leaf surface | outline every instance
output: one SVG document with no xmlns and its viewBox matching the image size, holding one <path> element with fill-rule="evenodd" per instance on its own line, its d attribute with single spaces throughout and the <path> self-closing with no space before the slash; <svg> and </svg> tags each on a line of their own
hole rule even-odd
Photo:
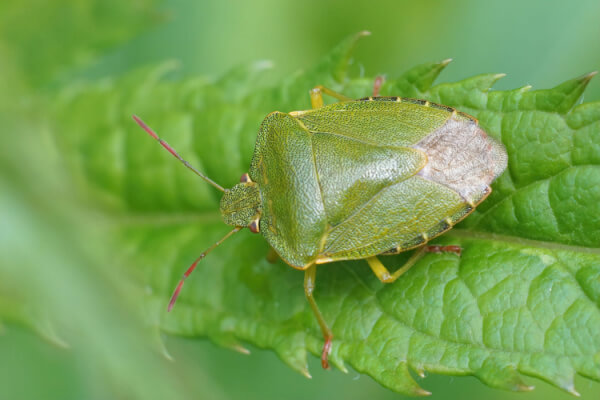
<svg viewBox="0 0 600 400">
<path fill-rule="evenodd" d="M 492 195 L 467 220 L 434 242 L 461 245 L 463 254 L 429 254 L 394 284 L 381 285 L 363 261 L 342 262 L 319 267 L 315 296 L 335 335 L 330 361 L 343 370 L 346 363 L 395 391 L 411 395 L 427 394 L 415 381 L 412 372 L 476 376 L 490 386 L 513 390 L 530 390 L 522 376 L 538 377 L 574 394 L 575 373 L 600 381 L 600 101 L 576 105 L 592 75 L 570 80 L 550 90 L 490 91 L 499 74 L 479 75 L 459 82 L 431 85 L 449 61 L 419 66 L 384 84 L 382 94 L 421 98 L 455 107 L 478 118 L 484 130 L 504 143 L 510 156 L 508 170 L 495 182 Z M 314 67 L 291 77 L 270 89 L 257 85 L 264 63 L 242 68 L 218 81 L 162 79 L 170 67 L 139 71 L 116 81 L 77 86 L 67 90 L 53 106 L 58 122 L 53 135 L 81 191 L 112 222 L 115 252 L 130 261 L 131 272 L 147 290 L 144 305 L 147 320 L 157 327 L 175 335 L 207 336 L 224 346 L 243 351 L 243 342 L 274 350 L 292 368 L 308 376 L 307 353 L 320 354 L 323 339 L 302 291 L 303 275 L 280 262 L 272 264 L 265 259 L 269 248 L 262 237 L 243 230 L 208 256 L 187 283 L 173 312 L 166 314 L 166 306 L 175 284 L 192 260 L 228 231 L 218 212 L 219 193 L 190 173 L 145 135 L 129 117 L 137 113 L 192 164 L 223 186 L 231 187 L 248 168 L 259 124 L 267 113 L 309 108 L 308 90 L 319 83 L 356 98 L 370 95 L 373 79 L 353 76 L 348 67 L 349 53 L 360 34 L 345 41 Z M 407 254 L 382 258 L 391 271 L 401 265 Z"/>
</svg>

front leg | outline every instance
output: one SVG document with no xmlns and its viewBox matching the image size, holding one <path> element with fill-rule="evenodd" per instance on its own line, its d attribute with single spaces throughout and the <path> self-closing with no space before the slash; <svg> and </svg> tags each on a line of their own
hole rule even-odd
<svg viewBox="0 0 600 400">
<path fill-rule="evenodd" d="M 353 100 L 353 99 L 321 85 L 319 85 L 310 90 L 311 104 L 313 109 L 321 108 L 324 104 L 323 99 L 323 94 L 325 94 L 335 98 L 341 101 L 349 101 Z M 373 97 L 378 97 L 380 89 L 384 81 L 384 76 L 377 76 L 374 82 L 373 89 Z"/>
<path fill-rule="evenodd" d="M 348 97 L 334 91 L 321 85 L 320 85 L 310 90 L 311 104 L 313 109 L 321 108 L 324 104 L 322 94 L 326 94 L 335 98 L 341 101 L 349 101 L 354 100 Z"/>
</svg>

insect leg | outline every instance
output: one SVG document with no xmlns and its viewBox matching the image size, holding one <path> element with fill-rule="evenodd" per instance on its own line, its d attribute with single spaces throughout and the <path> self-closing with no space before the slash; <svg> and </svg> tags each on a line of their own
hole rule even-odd
<svg viewBox="0 0 600 400">
<path fill-rule="evenodd" d="M 274 247 L 270 247 L 266 257 L 267 261 L 272 264 L 277 262 L 280 258 L 276 251 L 272 248 Z"/>
<path fill-rule="evenodd" d="M 406 262 L 402 267 L 397 270 L 392 274 L 388 270 L 381 262 L 376 256 L 370 257 L 366 259 L 369 265 L 377 277 L 384 283 L 389 283 L 393 282 L 404 273 L 410 269 L 426 252 L 426 245 L 418 249 Z"/>
<path fill-rule="evenodd" d="M 310 90 L 311 104 L 313 109 L 319 108 L 323 106 L 323 100 L 322 95 L 325 94 L 335 98 L 341 101 L 348 101 L 353 100 L 348 97 L 334 91 L 321 85 L 320 85 Z"/>
<path fill-rule="evenodd" d="M 462 251 L 462 247 L 455 245 L 444 245 L 446 246 L 438 245 L 427 245 L 426 248 L 426 252 L 435 253 L 448 252 L 452 252 L 460 256 Z"/>
<path fill-rule="evenodd" d="M 328 356 L 331 349 L 333 334 L 324 319 L 313 297 L 313 292 L 315 287 L 316 269 L 316 265 L 312 264 L 305 272 L 304 285 L 304 289 L 306 297 L 318 322 L 324 337 L 325 342 L 323 348 L 321 359 L 321 364 L 324 369 L 329 369 Z"/>
<path fill-rule="evenodd" d="M 373 88 L 373 92 L 372 96 L 375 97 L 379 96 L 380 89 L 385 80 L 384 76 L 377 76 L 374 82 Z"/>
<path fill-rule="evenodd" d="M 452 252 L 460 256 L 462 250 L 460 246 L 452 245 L 447 246 L 433 245 L 426 245 L 417 249 L 413 255 L 408 259 L 404 265 L 392 274 L 387 269 L 376 256 L 370 257 L 366 259 L 369 265 L 377 277 L 384 283 L 389 283 L 393 282 L 412 267 L 424 254 L 430 252 L 434 253 L 447 252 Z M 391 252 L 387 252 L 386 255 L 395 254 Z"/>
</svg>

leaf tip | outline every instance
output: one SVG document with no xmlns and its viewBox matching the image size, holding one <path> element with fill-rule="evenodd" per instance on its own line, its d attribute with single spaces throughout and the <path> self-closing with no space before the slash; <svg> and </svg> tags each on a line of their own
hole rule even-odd
<svg viewBox="0 0 600 400">
<path fill-rule="evenodd" d="M 163 346 L 163 347 L 160 351 L 160 353 L 164 358 L 170 362 L 174 362 L 175 360 L 175 358 L 168 352 L 167 348 Z"/>
<path fill-rule="evenodd" d="M 598 74 L 598 71 L 593 71 L 589 73 L 582 76 L 581 76 L 580 80 L 586 82 L 586 83 L 590 81 L 594 76 Z"/>
<path fill-rule="evenodd" d="M 576 397 L 581 397 L 581 395 L 575 388 L 574 384 L 572 383 L 571 383 L 568 385 L 563 387 L 564 391 L 565 390 L 570 394 Z"/>
<path fill-rule="evenodd" d="M 45 340 L 46 338 L 46 340 L 50 343 L 58 347 L 59 348 L 66 349 L 70 349 L 71 345 L 65 340 L 53 332 L 50 333 L 46 332 L 41 334 Z"/>
<path fill-rule="evenodd" d="M 448 58 L 443 60 L 439 63 L 442 67 L 443 67 L 447 66 L 449 63 L 453 61 L 453 59 L 452 58 Z"/>
<path fill-rule="evenodd" d="M 406 71 L 400 78 L 396 80 L 396 90 L 402 93 L 407 97 L 421 97 L 423 92 L 429 90 L 439 75 L 453 59 L 452 58 L 448 58 L 441 61 L 423 64 Z"/>
<path fill-rule="evenodd" d="M 416 389 L 414 395 L 417 396 L 429 396 L 433 393 L 431 392 L 421 388 L 417 388 L 419 389 Z"/>
<path fill-rule="evenodd" d="M 576 397 L 581 397 L 580 393 L 575 389 L 574 376 L 574 371 L 568 371 L 565 375 L 561 374 L 555 377 L 553 384 L 568 393 Z M 565 372 L 567 371 L 563 371 L 563 373 Z"/>
<path fill-rule="evenodd" d="M 423 367 L 421 366 L 413 366 L 413 371 L 421 378 L 425 378 L 425 371 Z"/>
<path fill-rule="evenodd" d="M 519 384 L 515 387 L 516 391 L 532 391 L 536 388 L 534 387 L 536 386 L 532 385 Z"/>
<path fill-rule="evenodd" d="M 250 355 L 251 353 L 252 352 L 248 349 L 239 344 L 236 344 L 232 346 L 232 349 L 242 354 L 246 355 Z"/>
<path fill-rule="evenodd" d="M 496 82 L 505 77 L 506 77 L 506 73 L 496 73 L 498 74 L 494 74 L 482 75 L 481 87 L 480 85 L 480 87 L 482 91 L 489 91 Z"/>
<path fill-rule="evenodd" d="M 151 336 L 153 348 L 165 359 L 170 362 L 174 362 L 175 358 L 172 356 L 168 350 L 166 343 L 161 334 L 160 327 L 157 325 L 152 325 L 152 335 Z"/>
<path fill-rule="evenodd" d="M 371 35 L 370 31 L 363 30 L 347 38 L 338 45 L 321 63 L 321 68 L 327 65 L 327 69 L 331 69 L 331 73 L 334 80 L 338 82 L 343 82 L 346 77 L 348 67 L 351 61 L 351 54 L 358 40 L 363 37 Z"/>
<path fill-rule="evenodd" d="M 300 372 L 302 375 L 308 379 L 312 379 L 312 375 L 310 373 L 307 368 L 305 368 L 300 371 Z"/>
<path fill-rule="evenodd" d="M 59 348 L 68 349 L 72 346 L 64 339 L 59 336 L 55 329 L 53 324 L 47 318 L 43 318 L 38 321 L 34 321 L 31 325 L 36 333 L 43 339 L 49 343 Z"/>
<path fill-rule="evenodd" d="M 534 106 L 539 109 L 556 112 L 563 114 L 568 113 L 577 103 L 580 99 L 590 81 L 598 72 L 594 71 L 562 83 L 554 88 L 535 92 Z"/>
<path fill-rule="evenodd" d="M 335 367 L 342 372 L 346 374 L 348 373 L 348 369 L 346 367 L 344 363 L 341 359 L 336 359 L 338 360 L 330 360 Z"/>
</svg>

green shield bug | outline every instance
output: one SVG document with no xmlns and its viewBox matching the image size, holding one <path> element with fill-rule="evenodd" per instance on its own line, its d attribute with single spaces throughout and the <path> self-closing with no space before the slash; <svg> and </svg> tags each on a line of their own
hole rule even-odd
<svg viewBox="0 0 600 400">
<path fill-rule="evenodd" d="M 353 100 L 321 86 L 310 90 L 312 110 L 270 113 L 261 124 L 249 170 L 233 188 L 225 189 L 195 169 L 135 115 L 134 120 L 183 164 L 223 193 L 219 208 L 224 222 L 235 228 L 197 258 L 183 275 L 174 292 L 168 307 L 171 311 L 185 280 L 206 255 L 232 235 L 246 227 L 255 233 L 261 233 L 280 258 L 292 267 L 305 271 L 304 288 L 307 299 L 318 321 L 325 340 L 321 359 L 323 367 L 328 368 L 327 358 L 333 337 L 313 297 L 317 265 L 336 261 L 364 259 L 382 282 L 393 282 L 427 252 L 451 251 L 460 254 L 459 246 L 428 246 L 428 241 L 448 230 L 474 210 L 491 192 L 490 184 L 507 167 L 507 155 L 503 145 L 490 137 L 480 128 L 476 119 L 453 108 L 420 100 L 396 97 L 377 97 L 381 82 L 377 79 L 372 97 Z M 418 247 L 403 267 L 391 274 L 376 256 L 395 254 Z M 339 102 L 323 106 L 323 93 L 335 97 Z"/>
</svg>

